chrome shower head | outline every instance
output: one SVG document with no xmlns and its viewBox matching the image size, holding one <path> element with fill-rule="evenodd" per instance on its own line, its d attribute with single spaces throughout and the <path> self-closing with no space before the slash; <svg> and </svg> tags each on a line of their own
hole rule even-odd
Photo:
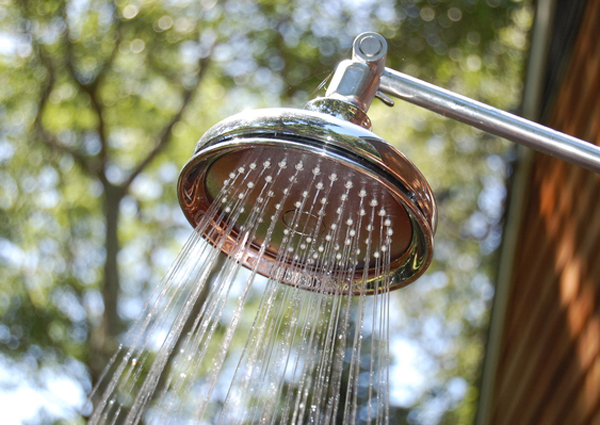
<svg viewBox="0 0 600 425">
<path fill-rule="evenodd" d="M 433 255 L 433 239 L 437 221 L 436 204 L 430 187 L 418 169 L 400 152 L 369 130 L 370 123 L 365 113 L 365 96 L 354 96 L 355 102 L 342 92 L 347 80 L 334 78 L 333 84 L 339 91 L 309 103 L 305 109 L 268 109 L 241 113 L 224 120 L 213 127 L 199 140 L 191 160 L 183 167 L 178 184 L 178 194 L 181 207 L 191 225 L 195 227 L 226 185 L 230 193 L 244 192 L 247 198 L 261 203 L 261 217 L 271 218 L 257 225 L 241 261 L 248 267 L 284 283 L 311 289 L 326 287 L 330 291 L 375 293 L 383 290 L 373 283 L 386 274 L 392 277 L 389 290 L 404 286 L 413 281 L 427 269 Z M 230 255 L 251 212 L 249 207 L 232 218 L 224 210 L 211 224 L 211 233 L 204 236 L 215 245 L 217 237 L 226 234 L 227 242 L 220 245 L 222 251 Z M 369 91 L 366 108 L 378 89 L 363 74 L 361 91 Z M 382 72 L 381 61 L 385 59 L 385 52 L 375 55 L 380 64 L 367 63 L 366 72 L 374 72 L 377 77 Z M 384 256 L 389 260 L 389 269 L 376 259 Z M 244 172 L 244 178 L 235 176 L 238 169 Z M 264 201 L 267 193 L 272 199 Z"/>
</svg>

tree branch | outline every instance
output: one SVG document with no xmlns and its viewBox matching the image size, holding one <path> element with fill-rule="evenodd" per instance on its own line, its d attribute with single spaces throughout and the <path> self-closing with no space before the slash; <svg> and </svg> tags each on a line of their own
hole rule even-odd
<svg viewBox="0 0 600 425">
<path fill-rule="evenodd" d="M 60 143 L 54 134 L 47 130 L 42 123 L 42 115 L 55 84 L 56 78 L 56 71 L 51 59 L 46 54 L 44 50 L 36 40 L 35 35 L 29 30 L 24 31 L 28 33 L 32 47 L 36 52 L 42 66 L 46 69 L 48 76 L 45 82 L 41 84 L 41 89 L 39 98 L 37 104 L 36 116 L 33 125 L 34 130 L 41 141 L 49 148 L 71 155 L 85 173 L 93 177 L 98 177 L 98 172 L 90 161 L 86 157 L 76 150 Z M 23 16 L 22 19 L 24 22 L 28 20 L 27 5 L 25 2 L 17 2 Z"/>
<path fill-rule="evenodd" d="M 54 86 L 56 78 L 56 74 L 55 69 L 50 58 L 46 56 L 45 51 L 32 39 L 32 44 L 37 51 L 42 64 L 46 69 L 48 76 L 46 82 L 42 86 L 39 99 L 38 99 L 36 116 L 33 124 L 34 128 L 40 139 L 45 145 L 55 150 L 71 155 L 80 166 L 84 172 L 93 177 L 97 177 L 100 170 L 96 169 L 88 159 L 75 149 L 62 144 L 57 140 L 56 136 L 47 130 L 42 123 L 42 115 Z"/>
<path fill-rule="evenodd" d="M 115 40 L 111 51 L 106 60 L 100 65 L 100 69 L 96 74 L 93 80 L 89 82 L 82 82 L 79 77 L 74 62 L 74 57 L 73 52 L 74 46 L 70 36 L 70 32 L 67 23 L 64 36 L 66 50 L 65 65 L 74 80 L 80 89 L 90 97 L 92 108 L 97 116 L 98 122 L 96 129 L 100 142 L 100 151 L 98 154 L 101 164 L 102 173 L 107 162 L 108 152 L 108 147 L 106 123 L 103 114 L 103 106 L 97 91 L 99 85 L 112 65 L 118 50 L 118 43 L 121 33 L 121 22 L 118 17 L 116 11 L 116 5 L 114 5 L 113 16 L 113 22 L 115 22 Z M 63 18 L 66 24 L 68 21 L 63 11 Z"/>
<path fill-rule="evenodd" d="M 135 167 L 126 181 L 122 184 L 122 188 L 126 191 L 133 181 L 154 159 L 157 155 L 165 149 L 171 139 L 171 131 L 176 123 L 180 121 L 181 118 L 203 78 L 210 62 L 210 55 L 207 56 L 199 61 L 200 68 L 198 72 L 197 79 L 193 87 L 183 92 L 183 101 L 180 108 L 163 129 L 157 139 L 157 141 L 154 147 L 142 161 Z"/>
</svg>

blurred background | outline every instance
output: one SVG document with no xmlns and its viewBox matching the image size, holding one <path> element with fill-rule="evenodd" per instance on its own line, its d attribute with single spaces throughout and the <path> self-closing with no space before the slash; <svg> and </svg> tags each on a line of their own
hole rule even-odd
<svg viewBox="0 0 600 425">
<path fill-rule="evenodd" d="M 0 0 L 0 408 L 3 424 L 81 424 L 90 411 L 85 399 L 126 331 L 192 231 L 176 203 L 176 179 L 199 137 L 217 121 L 245 109 L 284 106 L 301 108 L 309 100 L 322 94 L 336 63 L 350 56 L 353 37 L 365 31 L 379 31 L 389 42 L 387 66 L 506 110 L 515 111 L 520 105 L 534 11 L 529 0 L 297 0 L 293 1 L 207 0 L 71 0 Z M 437 197 L 440 215 L 434 264 L 418 282 L 393 294 L 391 304 L 391 384 L 392 424 L 472 424 L 477 410 L 483 356 L 503 229 L 507 180 L 511 177 L 516 150 L 507 142 L 399 101 L 392 109 L 376 102 L 369 112 L 375 132 L 403 151 L 425 175 Z"/>
</svg>

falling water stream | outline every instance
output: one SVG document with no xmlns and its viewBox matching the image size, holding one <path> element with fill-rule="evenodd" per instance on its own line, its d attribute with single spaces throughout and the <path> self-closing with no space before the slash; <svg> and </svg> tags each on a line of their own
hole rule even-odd
<svg viewBox="0 0 600 425">
<path fill-rule="evenodd" d="M 144 307 L 143 314 L 126 335 L 91 397 L 95 408 L 89 424 L 166 424 L 170 423 L 263 424 L 389 424 L 388 344 L 390 251 L 393 228 L 384 200 L 364 183 L 365 178 L 347 168 L 342 171 L 324 157 L 309 161 L 269 152 L 265 149 L 231 166 L 229 175 L 220 176 L 222 189 L 213 194 L 214 199 L 167 274 Z M 273 231 L 282 220 L 286 228 L 281 232 Z M 236 354 L 233 348 L 242 346 L 245 340 L 244 349 Z"/>
</svg>

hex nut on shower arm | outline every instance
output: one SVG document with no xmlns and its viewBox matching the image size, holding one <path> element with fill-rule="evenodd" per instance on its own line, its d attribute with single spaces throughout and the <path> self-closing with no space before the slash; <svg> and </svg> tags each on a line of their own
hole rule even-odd
<svg viewBox="0 0 600 425">
<path fill-rule="evenodd" d="M 391 106 L 392 102 L 386 95 L 401 99 L 493 134 L 561 159 L 600 174 L 600 148 L 592 144 L 490 106 L 391 69 L 382 67 L 387 51 L 387 44 L 382 36 L 376 33 L 363 33 L 355 39 L 353 49 L 353 59 L 342 62 L 338 67 L 325 97 L 343 101 L 366 112 L 375 96 Z"/>
</svg>

